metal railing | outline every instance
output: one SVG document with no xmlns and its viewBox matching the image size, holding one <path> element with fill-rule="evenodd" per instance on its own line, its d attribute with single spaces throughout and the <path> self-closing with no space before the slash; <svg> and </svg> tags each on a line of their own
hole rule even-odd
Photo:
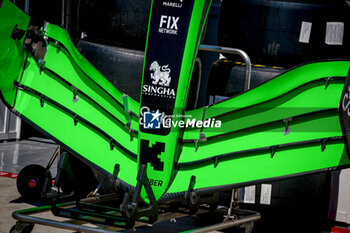
<svg viewBox="0 0 350 233">
<path fill-rule="evenodd" d="M 206 45 L 202 44 L 199 46 L 199 50 L 212 52 L 225 53 L 236 55 L 238 55 L 244 60 L 246 68 L 245 74 L 245 85 L 244 90 L 246 91 L 250 89 L 251 77 L 251 62 L 249 57 L 247 53 L 242 50 L 234 48 L 224 47 L 210 45 Z"/>
</svg>

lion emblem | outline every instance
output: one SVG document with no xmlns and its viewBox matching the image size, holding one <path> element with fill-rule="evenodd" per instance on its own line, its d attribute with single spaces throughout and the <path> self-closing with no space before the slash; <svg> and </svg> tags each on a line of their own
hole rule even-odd
<svg viewBox="0 0 350 233">
<path fill-rule="evenodd" d="M 168 65 L 160 66 L 157 61 L 154 61 L 151 65 L 149 69 L 151 71 L 153 71 L 153 73 L 151 73 L 152 84 L 156 84 L 164 86 L 169 86 L 171 81 L 170 73 L 171 71 L 169 67 L 168 69 L 169 63 Z"/>
</svg>

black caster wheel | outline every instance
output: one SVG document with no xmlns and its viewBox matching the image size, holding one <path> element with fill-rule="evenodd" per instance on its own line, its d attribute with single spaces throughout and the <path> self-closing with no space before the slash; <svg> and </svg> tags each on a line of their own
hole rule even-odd
<svg viewBox="0 0 350 233">
<path fill-rule="evenodd" d="M 189 209 L 189 214 L 191 215 L 195 215 L 198 211 L 198 207 L 196 206 L 190 206 Z"/>
<path fill-rule="evenodd" d="M 126 220 L 125 221 L 125 227 L 126 229 L 130 229 L 134 227 L 135 223 L 135 220 L 133 219 L 128 219 Z"/>
<path fill-rule="evenodd" d="M 34 227 L 34 224 L 30 223 L 18 222 L 13 226 L 12 227 L 9 232 L 12 233 L 31 233 Z"/>
<path fill-rule="evenodd" d="M 46 170 L 45 168 L 39 165 L 32 164 L 25 167 L 21 170 L 17 178 L 17 189 L 20 194 L 24 199 L 31 200 L 40 200 L 41 198 L 41 192 L 43 191 L 44 181 L 45 183 Z M 51 188 L 52 184 L 52 177 L 50 172 L 49 171 L 47 175 L 48 177 L 48 183 L 46 187 L 48 191 Z"/>
<path fill-rule="evenodd" d="M 158 219 L 158 215 L 152 215 L 154 216 L 150 216 L 148 221 L 150 224 L 154 224 Z"/>
<path fill-rule="evenodd" d="M 129 229 L 133 227 L 135 224 L 136 218 L 137 206 L 134 204 L 126 204 L 125 207 L 122 203 L 120 207 L 122 215 L 125 220 L 125 228 Z"/>
<path fill-rule="evenodd" d="M 209 210 L 211 211 L 215 211 L 218 207 L 218 203 L 212 203 L 210 204 L 209 205 Z"/>
</svg>

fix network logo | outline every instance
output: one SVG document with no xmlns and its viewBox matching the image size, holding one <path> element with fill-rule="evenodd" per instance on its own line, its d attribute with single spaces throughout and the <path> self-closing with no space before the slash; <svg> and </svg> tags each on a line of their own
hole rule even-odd
<svg viewBox="0 0 350 233">
<path fill-rule="evenodd" d="M 149 112 L 143 112 L 143 120 L 144 120 L 143 124 L 143 128 L 146 129 L 160 129 L 161 127 L 161 112 L 160 114 L 158 109 L 156 112 L 152 111 L 154 112 L 147 111 Z"/>
<path fill-rule="evenodd" d="M 178 22 L 180 19 L 180 17 L 170 16 L 165 15 L 161 15 L 159 28 L 158 32 L 161 33 L 176 35 L 177 35 L 178 29 Z"/>
</svg>

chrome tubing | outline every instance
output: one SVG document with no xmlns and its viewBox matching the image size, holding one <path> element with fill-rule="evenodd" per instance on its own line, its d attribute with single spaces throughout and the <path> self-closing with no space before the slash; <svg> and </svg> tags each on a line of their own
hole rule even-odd
<svg viewBox="0 0 350 233">
<path fill-rule="evenodd" d="M 231 220 L 227 222 L 224 222 L 201 228 L 200 228 L 190 232 L 194 233 L 203 233 L 216 231 L 233 227 L 240 226 L 244 224 L 252 223 L 261 219 L 261 215 L 259 213 L 255 213 L 254 215 L 248 216 L 243 217 L 237 220 Z"/>
<path fill-rule="evenodd" d="M 62 229 L 71 230 L 75 232 L 101 233 L 112 233 L 116 231 L 109 231 L 105 229 L 95 228 L 87 226 L 84 226 L 72 223 L 55 220 L 34 216 L 30 216 L 30 215 L 42 213 L 51 211 L 51 204 L 46 206 L 41 206 L 33 208 L 21 210 L 16 211 L 12 213 L 12 217 L 19 222 L 15 224 L 28 223 L 37 224 L 46 226 L 59 228 Z M 59 207 L 71 207 L 77 204 L 75 200 L 70 202 L 58 204 Z M 91 197 L 90 198 L 86 198 L 82 200 L 88 203 L 92 203 L 102 198 Z M 107 200 L 112 200 L 116 195 L 105 195 L 103 198 Z"/>
<path fill-rule="evenodd" d="M 249 57 L 247 53 L 242 50 L 234 48 L 224 47 L 210 45 L 206 45 L 202 44 L 199 46 L 199 50 L 204 51 L 215 52 L 222 53 L 226 53 L 231 54 L 238 55 L 244 60 L 246 67 L 245 75 L 246 73 L 245 80 L 245 88 L 244 90 L 246 91 L 250 89 L 251 79 L 251 62 Z"/>
</svg>

